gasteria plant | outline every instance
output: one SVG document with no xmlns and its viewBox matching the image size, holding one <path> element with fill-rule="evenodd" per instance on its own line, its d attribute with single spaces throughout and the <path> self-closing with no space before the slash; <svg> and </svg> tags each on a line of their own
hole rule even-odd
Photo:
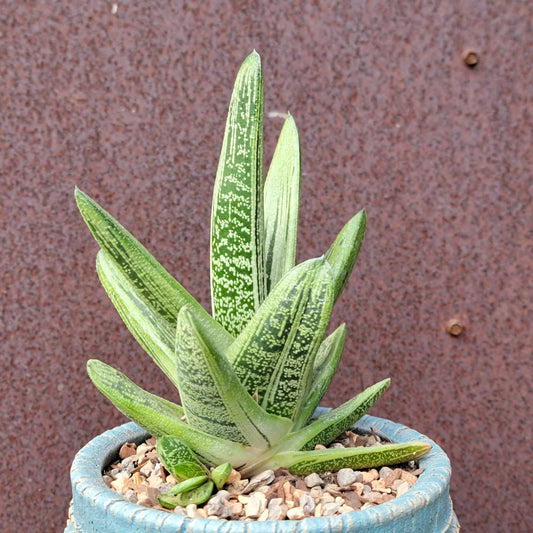
<svg viewBox="0 0 533 533">
<path fill-rule="evenodd" d="M 317 444 L 327 445 L 364 415 L 389 386 L 389 378 L 373 385 L 339 407 L 313 420 L 312 415 L 327 389 L 339 364 L 345 339 L 345 323 L 324 339 L 332 308 L 341 293 L 352 270 L 364 236 L 367 215 L 362 210 L 347 223 L 324 256 L 295 265 L 295 258 L 301 172 L 299 136 L 292 116 L 286 117 L 265 183 L 262 174 L 263 84 L 260 57 L 255 51 L 243 62 L 234 85 L 215 184 L 211 224 L 211 267 L 212 317 L 149 253 L 121 224 L 78 188 L 75 196 L 82 215 L 101 248 L 97 257 L 97 271 L 104 288 L 130 331 L 179 391 L 182 407 L 141 389 L 120 372 L 98 360 L 88 360 L 88 374 L 98 389 L 122 412 L 158 438 L 159 456 L 170 472 L 181 482 L 161 502 L 168 506 L 206 501 L 215 486 L 222 487 L 233 466 L 245 476 L 284 466 L 293 474 L 334 471 L 344 467 L 363 468 L 404 462 L 425 455 L 431 446 L 423 442 L 393 443 L 371 448 L 314 449 Z"/>
</svg>

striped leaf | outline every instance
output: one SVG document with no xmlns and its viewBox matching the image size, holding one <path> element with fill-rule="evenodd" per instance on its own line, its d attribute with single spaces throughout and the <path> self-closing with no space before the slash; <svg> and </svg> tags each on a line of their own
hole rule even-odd
<svg viewBox="0 0 533 533">
<path fill-rule="evenodd" d="M 237 76 L 230 105 L 214 190 L 211 223 L 211 285 L 213 317 L 236 337 L 250 319 L 263 300 L 265 291 L 264 264 L 262 145 L 263 113 L 263 81 L 259 55 L 254 51 L 243 63 Z"/>
<path fill-rule="evenodd" d="M 295 429 L 299 429 L 305 425 L 319 404 L 322 398 L 328 389 L 338 367 L 341 358 L 346 336 L 346 327 L 343 323 L 329 336 L 324 340 L 319 349 L 316 357 L 313 372 L 313 377 L 310 391 L 307 396 L 306 400 L 295 421 Z"/>
<path fill-rule="evenodd" d="M 216 352 L 202 332 L 200 324 L 184 307 L 178 316 L 176 342 L 176 354 L 180 395 L 188 422 L 197 429 L 218 437 L 262 449 L 266 449 L 277 443 L 293 427 L 290 420 L 267 414 L 256 402 L 241 383 L 224 355 Z"/>
<path fill-rule="evenodd" d="M 390 444 L 368 447 L 362 447 L 292 452 L 285 452 L 275 455 L 265 464 L 265 468 L 274 469 L 282 467 L 287 468 L 292 474 L 304 476 L 314 473 L 319 473 L 328 471 L 335 472 L 342 468 L 362 469 L 403 463 L 409 461 L 418 459 L 429 453 L 431 447 L 429 443 L 418 441 Z"/>
<path fill-rule="evenodd" d="M 390 384 L 390 379 L 386 379 L 373 385 L 355 397 L 336 408 L 319 417 L 309 425 L 287 436 L 282 445 L 283 450 L 313 450 L 316 444 L 321 444 L 326 446 L 342 433 L 351 427 L 370 409 L 386 390 Z"/>
<path fill-rule="evenodd" d="M 228 351 L 228 358 L 234 367 L 235 372 L 250 394 L 257 394 L 259 404 L 268 412 L 291 419 L 299 410 L 309 388 L 313 362 L 328 323 L 333 303 L 333 290 L 330 265 L 322 258 L 307 261 L 295 267 L 278 283 L 249 323 Z"/>
<path fill-rule="evenodd" d="M 226 462 L 230 462 L 234 468 L 239 468 L 257 456 L 258 450 L 233 442 L 221 439 L 198 430 L 180 419 L 185 413 L 180 406 L 147 392 L 135 384 L 123 374 L 108 365 L 97 360 L 88 360 L 87 369 L 89 376 L 97 388 L 124 414 L 153 435 L 158 437 L 166 435 L 175 435 L 191 448 L 205 464 L 217 465 Z"/>
<path fill-rule="evenodd" d="M 93 200 L 80 190 L 76 189 L 76 200 L 81 214 L 99 245 L 103 249 L 134 287 L 139 300 L 143 300 L 145 307 L 151 309 L 150 313 L 160 315 L 174 330 L 179 310 L 186 304 L 204 325 L 212 340 L 220 349 L 224 349 L 232 343 L 233 339 L 202 307 L 157 261 L 133 236 L 108 213 Z"/>
<path fill-rule="evenodd" d="M 139 343 L 169 378 L 176 387 L 178 386 L 174 351 L 175 337 L 175 328 L 149 305 L 140 295 L 130 280 L 104 250 L 100 250 L 97 256 L 97 271 L 101 282 L 116 309 L 130 331 Z"/>
<path fill-rule="evenodd" d="M 265 184 L 264 196 L 265 236 L 265 261 L 266 289 L 268 294 L 277 283 L 295 264 L 298 221 L 301 174 L 301 158 L 299 137 L 294 120 L 290 114 L 284 123 L 270 167 Z"/>
<path fill-rule="evenodd" d="M 325 257 L 332 267 L 335 284 L 335 301 L 338 299 L 343 290 L 352 271 L 360 249 L 364 237 L 366 226 L 366 213 L 363 209 L 349 221 L 345 225 L 326 254 Z"/>
</svg>

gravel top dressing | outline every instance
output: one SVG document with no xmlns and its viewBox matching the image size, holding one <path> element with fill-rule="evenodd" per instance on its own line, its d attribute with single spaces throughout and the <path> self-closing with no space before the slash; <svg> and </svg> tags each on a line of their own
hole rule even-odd
<svg viewBox="0 0 533 533">
<path fill-rule="evenodd" d="M 138 446 L 133 443 L 124 444 L 119 453 L 120 459 L 113 463 L 104 473 L 104 480 L 110 488 L 123 495 L 126 500 L 147 507 L 184 515 L 193 518 L 201 518 L 235 520 L 297 520 L 312 516 L 329 516 L 368 508 L 391 500 L 403 494 L 413 486 L 423 470 L 414 462 L 392 468 L 385 466 L 380 468 L 360 471 L 344 468 L 335 473 L 311 474 L 305 477 L 290 474 L 287 469 L 267 470 L 249 479 L 242 479 L 239 471 L 233 470 L 224 488 L 211 496 L 207 502 L 201 505 L 190 504 L 184 507 L 179 506 L 172 510 L 165 509 L 159 502 L 159 496 L 170 490 L 178 482 L 162 465 L 155 449 L 156 439 L 152 438 Z M 383 441 L 377 434 L 362 435 L 347 431 L 328 447 L 379 446 Z M 325 448 L 319 444 L 317 448 Z"/>
</svg>

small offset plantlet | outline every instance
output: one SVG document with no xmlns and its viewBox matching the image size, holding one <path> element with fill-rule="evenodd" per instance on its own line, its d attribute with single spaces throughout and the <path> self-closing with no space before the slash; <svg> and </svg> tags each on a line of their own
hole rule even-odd
<svg viewBox="0 0 533 533">
<path fill-rule="evenodd" d="M 284 123 L 265 183 L 262 170 L 263 82 L 259 55 L 254 51 L 242 64 L 234 86 L 214 189 L 211 224 L 211 278 L 212 312 L 211 316 L 156 260 L 123 226 L 87 195 L 76 189 L 76 200 L 82 215 L 101 248 L 97 257 L 97 271 L 104 288 L 132 334 L 180 392 L 181 406 L 142 390 L 119 371 L 97 360 L 88 360 L 88 374 L 98 389 L 123 413 L 158 438 L 157 450 L 164 465 L 179 483 L 159 500 L 164 507 L 206 502 L 215 487 L 221 489 L 234 467 L 247 477 L 268 469 L 284 467 L 294 474 L 305 475 L 349 467 L 358 469 L 400 463 L 419 458 L 429 451 L 430 445 L 423 442 L 388 444 L 377 447 L 315 449 L 316 444 L 328 445 L 366 413 L 389 386 L 389 378 L 377 383 L 335 409 L 315 418 L 311 417 L 332 380 L 340 360 L 346 333 L 345 323 L 325 337 L 331 312 L 352 270 L 364 236 L 367 215 L 362 210 L 345 225 L 327 252 L 321 257 L 295 265 L 301 171 L 299 138 L 293 118 L 289 115 Z"/>
</svg>

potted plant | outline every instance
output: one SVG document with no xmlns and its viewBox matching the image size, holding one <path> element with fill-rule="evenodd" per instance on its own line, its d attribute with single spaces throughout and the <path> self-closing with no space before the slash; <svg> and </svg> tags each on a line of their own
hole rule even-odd
<svg viewBox="0 0 533 533">
<path fill-rule="evenodd" d="M 156 436 L 159 459 L 179 483 L 158 498 L 161 505 L 168 509 L 206 502 L 234 471 L 246 477 L 281 468 L 296 475 L 338 471 L 344 468 L 361 469 L 422 459 L 425 470 L 417 484 L 400 498 L 376 507 L 337 516 L 302 519 L 309 531 L 454 531 L 458 529 L 448 493 L 450 470 L 446 456 L 436 444 L 412 430 L 384 420 L 363 416 L 391 384 L 389 379 L 378 382 L 334 410 L 316 410 L 338 367 L 345 339 L 345 324 L 325 337 L 330 315 L 354 266 L 365 233 L 366 215 L 362 210 L 345 225 L 326 254 L 295 266 L 296 239 L 300 182 L 300 145 L 295 123 L 290 114 L 286 120 L 264 185 L 262 171 L 263 84 L 260 58 L 255 51 L 241 65 L 233 91 L 214 190 L 211 225 L 211 273 L 212 315 L 206 312 L 124 227 L 87 195 L 76 188 L 76 198 L 81 214 L 101 248 L 97 257 L 97 271 L 104 287 L 129 330 L 179 391 L 182 405 L 177 405 L 141 389 L 120 372 L 99 361 L 90 359 L 86 369 L 95 386 L 135 423 L 127 424 L 94 439 L 77 456 L 72 467 L 73 503 L 67 531 L 271 531 L 273 522 L 214 521 L 145 508 L 126 501 L 103 483 L 102 472 L 125 442 L 140 442 L 149 435 Z M 325 447 L 358 421 L 361 429 L 383 432 L 393 441 L 377 447 Z M 276 531 L 300 531 L 297 521 L 276 522 Z"/>
</svg>

